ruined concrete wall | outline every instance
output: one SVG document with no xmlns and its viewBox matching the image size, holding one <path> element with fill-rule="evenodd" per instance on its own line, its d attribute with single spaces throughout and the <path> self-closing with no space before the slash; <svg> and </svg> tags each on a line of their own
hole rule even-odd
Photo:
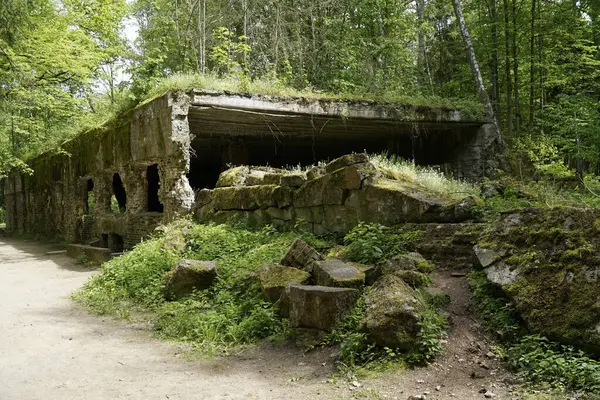
<svg viewBox="0 0 600 400">
<path fill-rule="evenodd" d="M 458 222 L 471 218 L 471 207 L 476 203 L 472 197 L 457 201 L 431 193 L 415 182 L 392 180 L 372 165 L 364 154 L 351 154 L 335 160 L 323 167 L 315 167 L 304 174 L 267 168 L 236 167 L 221 174 L 216 188 L 212 190 L 204 189 L 197 192 L 195 216 L 198 221 L 223 223 L 238 221 L 255 227 L 269 224 L 282 229 L 299 229 L 317 234 L 345 234 L 361 221 L 392 225 L 409 222 Z"/>
<path fill-rule="evenodd" d="M 66 241 L 88 244 L 96 240 L 100 246 L 110 244 L 117 249 L 121 246 L 129 248 L 151 233 L 158 224 L 190 210 L 193 202 L 193 194 L 185 175 L 189 166 L 189 144 L 190 138 L 187 121 L 188 95 L 167 94 L 124 115 L 101 128 L 81 134 L 62 146 L 64 151 L 44 154 L 29 162 L 34 172 L 30 177 L 19 173 L 10 174 L 5 183 L 7 232 L 39 234 L 64 238 Z M 147 166 L 158 165 L 160 184 L 157 196 L 164 207 L 162 212 L 148 212 L 148 197 Z M 126 196 L 125 209 L 118 211 L 111 204 L 111 198 L 115 193 L 113 186 L 114 173 L 119 175 Z M 90 180 L 93 184 L 93 210 L 88 207 L 88 187 Z"/>
</svg>

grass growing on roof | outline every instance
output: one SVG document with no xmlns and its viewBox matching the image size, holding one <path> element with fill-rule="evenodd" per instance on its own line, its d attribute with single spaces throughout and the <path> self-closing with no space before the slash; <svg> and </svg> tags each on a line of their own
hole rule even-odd
<svg viewBox="0 0 600 400">
<path fill-rule="evenodd" d="M 74 300 L 97 314 L 106 314 L 124 318 L 129 317 L 132 311 L 145 313 L 152 316 L 157 333 L 164 338 L 181 340 L 191 342 L 202 351 L 208 354 L 226 351 L 232 347 L 255 342 L 266 337 L 286 333 L 287 323 L 277 316 L 275 306 L 263 300 L 258 282 L 255 278 L 256 270 L 264 264 L 279 262 L 294 239 L 301 236 L 317 248 L 324 248 L 331 245 L 311 235 L 295 233 L 279 233 L 267 227 L 259 231 L 251 231 L 225 225 L 189 225 L 185 239 L 180 232 L 182 221 L 178 227 L 166 227 L 165 234 L 141 243 L 133 250 L 104 264 L 99 275 L 91 278 L 83 288 L 73 294 Z M 216 260 L 219 271 L 217 282 L 212 288 L 200 291 L 183 300 L 170 302 L 165 300 L 163 294 L 163 275 L 172 268 L 176 260 L 185 259 Z"/>
</svg>

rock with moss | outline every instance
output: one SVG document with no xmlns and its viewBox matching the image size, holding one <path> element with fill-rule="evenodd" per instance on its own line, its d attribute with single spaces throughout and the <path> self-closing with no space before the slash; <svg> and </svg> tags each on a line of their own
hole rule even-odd
<svg viewBox="0 0 600 400">
<path fill-rule="evenodd" d="M 365 296 L 365 305 L 364 328 L 371 340 L 380 345 L 405 350 L 410 350 L 416 345 L 420 328 L 419 324 L 426 309 L 424 302 L 418 298 L 417 292 L 411 288 L 401 279 L 394 275 L 385 275 L 378 280 L 367 292 Z"/>
<path fill-rule="evenodd" d="M 247 166 L 238 166 L 225 171 L 220 174 L 216 184 L 216 188 L 226 187 L 230 187 L 241 186 L 245 185 L 247 177 L 251 169 Z"/>
<path fill-rule="evenodd" d="M 174 300 L 182 298 L 189 295 L 195 291 L 208 288 L 213 284 L 217 276 L 217 267 L 215 261 L 181 260 L 176 263 L 172 270 L 166 273 L 164 277 L 165 289 L 165 297 L 170 300 Z"/>
<path fill-rule="evenodd" d="M 305 271 L 295 268 L 275 264 L 273 265 L 266 265 L 262 267 L 259 273 L 259 277 L 263 296 L 270 301 L 275 302 L 279 300 L 286 286 L 290 284 L 308 284 L 311 277 L 311 275 Z"/>
<path fill-rule="evenodd" d="M 597 250 L 600 246 L 600 234 L 594 225 L 600 220 L 600 210 L 564 208 L 555 208 L 550 210 L 529 209 L 504 215 L 481 239 L 482 246 L 498 254 L 484 270 L 488 279 L 501 289 L 513 303 L 529 330 L 565 344 L 577 346 L 600 355 L 600 258 Z"/>
<path fill-rule="evenodd" d="M 319 252 L 303 240 L 298 238 L 293 241 L 281 262 L 282 265 L 300 269 L 312 274 L 313 262 L 316 261 L 323 260 L 324 258 Z"/>
<path fill-rule="evenodd" d="M 421 254 L 414 252 L 405 253 L 397 255 L 392 258 L 381 263 L 380 267 L 381 274 L 394 274 L 398 271 L 405 271 L 409 270 L 423 272 L 429 272 L 434 269 L 433 264 L 426 260 Z"/>
<path fill-rule="evenodd" d="M 333 172 L 342 168 L 356 164 L 365 163 L 369 161 L 368 155 L 364 153 L 351 153 L 353 154 L 348 154 L 338 158 L 332 161 L 325 166 L 325 171 L 329 173 Z"/>
<path fill-rule="evenodd" d="M 361 270 L 350 264 L 337 259 L 332 258 L 321 261 L 314 261 L 312 269 L 315 280 L 317 284 L 322 286 L 341 287 L 362 288 L 365 283 L 365 275 Z"/>
<path fill-rule="evenodd" d="M 320 286 L 290 285 L 286 289 L 286 294 L 289 304 L 289 319 L 292 325 L 296 327 L 300 327 L 317 329 L 325 331 L 332 331 L 335 327 L 343 318 L 349 310 L 353 308 L 356 302 L 360 296 L 360 292 L 356 289 L 348 288 L 339 288 Z"/>
</svg>

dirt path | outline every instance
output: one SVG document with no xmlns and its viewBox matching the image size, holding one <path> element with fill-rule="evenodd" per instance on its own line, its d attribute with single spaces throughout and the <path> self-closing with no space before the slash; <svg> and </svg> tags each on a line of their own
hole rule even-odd
<svg viewBox="0 0 600 400">
<path fill-rule="evenodd" d="M 143 399 L 345 399 L 353 398 L 382 399 L 406 399 L 412 395 L 429 392 L 428 399 L 484 399 L 479 389 L 486 387 L 496 394 L 496 398 L 510 398 L 510 386 L 503 383 L 505 375 L 494 361 L 485 358 L 486 344 L 482 336 L 473 333 L 473 325 L 466 312 L 464 287 L 457 286 L 454 278 L 440 278 L 439 284 L 447 286 L 459 300 L 453 306 L 455 327 L 450 337 L 446 354 L 431 367 L 409 371 L 391 372 L 353 384 L 344 379 L 329 379 L 335 371 L 330 349 L 318 350 L 305 355 L 291 347 L 264 345 L 243 355 L 215 360 L 186 361 L 177 346 L 153 339 L 146 327 L 130 325 L 107 318 L 99 318 L 73 306 L 66 296 L 81 286 L 93 272 L 81 268 L 64 255 L 48 256 L 46 252 L 53 249 L 40 243 L 0 239 L 0 400 Z M 469 377 L 473 369 L 481 372 L 484 378 L 476 379 Z M 483 360 L 491 368 L 487 369 L 477 365 L 477 360 Z"/>
</svg>

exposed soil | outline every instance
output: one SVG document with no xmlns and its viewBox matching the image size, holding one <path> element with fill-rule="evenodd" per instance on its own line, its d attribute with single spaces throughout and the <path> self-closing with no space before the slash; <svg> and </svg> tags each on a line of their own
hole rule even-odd
<svg viewBox="0 0 600 400">
<path fill-rule="evenodd" d="M 391 398 L 402 399 L 428 392 L 427 399 L 483 399 L 482 388 L 494 393 L 496 399 L 511 399 L 512 386 L 506 383 L 513 379 L 496 360 L 487 356 L 490 345 L 469 313 L 469 293 L 465 278 L 452 278 L 449 272 L 442 272 L 436 279 L 436 284 L 452 295 L 454 301 L 451 307 L 453 324 L 444 355 L 430 367 L 406 371 L 386 372 L 374 378 L 362 379 L 331 378 L 336 372 L 334 364 L 335 349 L 321 349 L 304 354 L 293 346 L 264 344 L 238 355 L 211 360 L 188 360 L 182 347 L 153 338 L 149 327 L 93 316 L 73 305 L 67 297 L 74 290 L 80 287 L 94 272 L 79 266 L 65 255 L 46 255 L 48 251 L 57 249 L 39 243 L 0 238 L 0 292 L 2 296 L 0 311 L 0 400 L 79 399 L 305 399 Z"/>
</svg>

